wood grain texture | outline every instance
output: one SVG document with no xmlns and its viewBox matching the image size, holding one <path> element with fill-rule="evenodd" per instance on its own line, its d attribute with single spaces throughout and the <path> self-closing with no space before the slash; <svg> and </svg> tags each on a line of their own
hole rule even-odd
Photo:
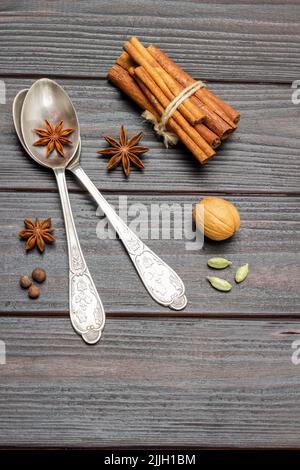
<svg viewBox="0 0 300 470">
<path fill-rule="evenodd" d="M 144 240 L 151 248 L 179 273 L 186 286 L 189 305 L 181 315 L 256 316 L 272 315 L 277 316 L 300 315 L 299 283 L 300 279 L 300 250 L 299 197 L 249 197 L 235 196 L 228 199 L 236 203 L 241 215 L 242 228 L 231 240 L 223 243 L 206 241 L 202 250 L 191 251 L 186 249 L 187 235 L 180 230 L 183 239 L 174 239 L 173 223 L 171 223 L 171 240 L 162 238 L 162 227 L 167 231 L 168 221 L 160 224 L 159 240 Z M 0 291 L 0 310 L 3 315 L 18 313 L 68 315 L 68 266 L 64 228 L 58 195 L 54 193 L 13 193 L 0 193 L 0 252 L 1 256 Z M 171 316 L 176 313 L 158 305 L 149 297 L 119 240 L 101 240 L 97 238 L 96 231 L 100 218 L 96 216 L 96 207 L 87 194 L 71 194 L 71 202 L 82 248 L 108 315 L 125 315 L 150 314 Z M 227 294 L 214 291 L 205 278 L 213 272 L 205 265 L 211 256 L 225 256 L 234 262 L 234 267 L 250 262 L 250 274 L 247 280 Z M 56 231 L 57 242 L 55 246 L 48 246 L 43 257 L 37 252 L 23 253 L 24 243 L 17 238 L 25 217 L 34 218 L 51 217 Z M 130 225 L 139 215 L 142 228 L 150 223 L 150 205 L 175 204 L 176 219 L 185 208 L 187 220 L 191 220 L 192 205 L 198 200 L 198 196 L 129 196 L 127 204 L 144 204 L 131 207 L 127 220 Z M 36 301 L 29 300 L 26 293 L 17 285 L 21 274 L 30 273 L 35 266 L 45 267 L 48 274 L 48 281 L 42 288 L 42 296 Z M 234 268 L 216 274 L 233 282 Z M 119 209 L 119 199 L 110 195 L 107 199 Z M 120 206 L 123 214 L 127 202 L 122 200 Z"/>
<path fill-rule="evenodd" d="M 60 80 L 72 99 L 78 112 L 82 136 L 82 165 L 99 188 L 114 191 L 190 191 L 197 192 L 201 191 L 276 192 L 299 192 L 300 182 L 299 150 L 300 144 L 299 122 L 300 116 L 300 105 L 292 105 L 290 86 L 267 85 L 214 84 L 212 88 L 219 94 L 239 109 L 242 116 L 240 126 L 231 138 L 222 145 L 215 158 L 202 168 L 184 147 L 165 149 L 162 142 L 156 138 L 151 126 L 143 122 L 138 109 L 110 84 L 100 81 L 90 81 Z M 7 79 L 7 105 L 0 105 L 0 119 L 1 129 L 0 189 L 33 189 L 56 190 L 56 184 L 52 173 L 40 167 L 28 158 L 21 147 L 15 134 L 11 114 L 12 100 L 19 90 L 30 86 L 34 80 L 16 79 Z M 144 156 L 145 168 L 143 174 L 134 169 L 127 182 L 121 169 L 111 172 L 106 171 L 107 158 L 97 155 L 97 151 L 106 145 L 102 135 L 117 135 L 120 124 L 125 124 L 129 134 L 132 135 L 142 129 L 145 131 L 144 144 L 152 149 Z M 70 180 L 70 187 L 78 190 L 78 185 Z M 172 175 L 172 185 L 170 185 L 170 175 Z"/>
<path fill-rule="evenodd" d="M 22 74 L 63 75 L 104 77 L 120 51 L 124 41 L 133 35 L 137 35 L 146 43 L 152 42 L 162 48 L 196 78 L 219 80 L 229 80 L 287 82 L 299 78 L 300 66 L 300 35 L 299 31 L 300 5 L 289 2 L 288 9 L 285 4 L 245 4 L 238 2 L 222 4 L 196 2 L 129 0 L 125 1 L 95 0 L 80 2 L 67 0 L 61 1 L 42 1 L 34 0 L 23 2 L 6 0 L 1 2 L 0 19 L 0 70 L 7 74 Z"/>
<path fill-rule="evenodd" d="M 136 319 L 131 321 L 121 320 L 108 320 L 101 344 L 89 348 L 72 332 L 66 319 L 2 319 L 0 338 L 6 342 L 7 365 L 1 365 L 0 400 L 0 446 L 66 446 L 95 447 L 114 446 L 118 448 L 125 446 L 176 446 L 254 448 L 273 447 L 299 447 L 300 427 L 300 388 L 299 367 L 291 363 L 292 341 L 299 338 L 299 324 L 291 322 L 251 321 L 217 321 L 184 319 L 156 320 Z"/>
<path fill-rule="evenodd" d="M 59 447 L 107 447 L 161 446 L 207 448 L 300 448 L 299 366 L 291 364 L 292 342 L 300 337 L 300 308 L 299 127 L 300 107 L 291 103 L 291 81 L 300 77 L 300 4 L 298 0 L 236 1 L 169 0 L 76 1 L 2 0 L 0 4 L 0 77 L 6 84 L 6 104 L 0 104 L 0 340 L 6 343 L 7 365 L 0 365 L 0 446 Z M 98 187 L 105 192 L 109 201 L 118 207 L 117 194 L 128 194 L 128 204 L 143 204 L 148 212 L 151 204 L 177 204 L 177 211 L 188 208 L 204 195 L 217 193 L 236 203 L 241 215 L 241 231 L 227 243 L 206 242 L 202 250 L 186 251 L 186 239 L 163 239 L 161 223 L 158 239 L 145 242 L 180 274 L 186 285 L 189 304 L 185 311 L 177 314 L 159 306 L 148 296 L 119 240 L 98 240 L 95 229 L 100 220 L 94 204 L 70 175 L 68 181 L 76 224 L 84 253 L 107 312 L 108 319 L 101 343 L 94 347 L 87 347 L 73 331 L 68 316 L 68 266 L 65 233 L 54 176 L 31 161 L 21 149 L 14 133 L 11 112 L 13 98 L 20 89 L 28 87 L 40 76 L 54 77 L 66 88 L 78 112 L 83 140 L 82 165 Z M 148 125 L 142 122 L 139 110 L 103 79 L 121 50 L 122 42 L 137 34 L 145 44 L 154 42 L 196 78 L 208 80 L 210 88 L 241 111 L 239 131 L 218 150 L 218 156 L 201 169 L 184 148 L 165 149 Z M 115 134 L 124 122 L 129 134 L 145 130 L 144 144 L 152 149 L 143 159 L 146 167 L 143 175 L 134 169 L 127 182 L 120 170 L 107 174 L 106 159 L 95 154 L 104 144 L 102 135 Z M 211 270 L 205 265 L 210 256 L 225 256 L 234 262 L 234 267 L 249 261 L 250 271 L 248 279 L 228 294 L 217 293 L 205 280 Z M 50 217 L 56 230 L 57 242 L 42 255 L 33 252 L 26 255 L 18 235 L 25 217 Z M 18 284 L 20 274 L 29 273 L 37 266 L 45 267 L 48 277 L 39 300 L 30 301 Z M 217 274 L 233 282 L 234 268 Z M 145 214 L 140 220 L 144 227 L 148 219 Z M 127 221 L 137 216 L 134 209 Z"/>
</svg>

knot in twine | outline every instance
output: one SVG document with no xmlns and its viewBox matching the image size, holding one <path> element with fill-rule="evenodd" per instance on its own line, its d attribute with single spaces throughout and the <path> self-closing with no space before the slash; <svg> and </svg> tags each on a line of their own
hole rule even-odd
<svg viewBox="0 0 300 470">
<path fill-rule="evenodd" d="M 165 147 L 168 148 L 169 144 L 176 145 L 179 139 L 178 139 L 177 135 L 167 130 L 166 126 L 168 121 L 173 114 L 182 103 L 188 98 L 194 94 L 197 90 L 206 86 L 202 81 L 197 81 L 190 85 L 183 90 L 172 100 L 164 111 L 159 121 L 151 112 L 147 110 L 142 113 L 142 117 L 151 122 L 154 126 L 154 130 L 158 135 L 163 137 L 164 141 Z"/>
</svg>

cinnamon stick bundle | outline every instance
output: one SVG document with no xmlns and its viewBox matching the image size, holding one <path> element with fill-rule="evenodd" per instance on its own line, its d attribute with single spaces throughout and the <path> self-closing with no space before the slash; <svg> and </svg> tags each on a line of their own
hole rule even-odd
<svg viewBox="0 0 300 470">
<path fill-rule="evenodd" d="M 169 58 L 165 53 L 153 45 L 145 48 L 137 38 L 133 37 L 123 45 L 124 51 L 119 57 L 108 73 L 108 79 L 117 87 L 128 96 L 140 107 L 147 112 L 154 124 L 154 129 L 167 140 L 173 138 L 178 138 L 191 152 L 202 165 L 215 155 L 215 149 L 221 144 L 221 140 L 225 139 L 236 129 L 240 116 L 238 112 L 207 88 L 202 82 L 198 83 Z M 171 113 L 165 116 L 165 110 L 171 106 L 175 106 Z M 167 123 L 161 123 L 161 118 Z"/>
</svg>

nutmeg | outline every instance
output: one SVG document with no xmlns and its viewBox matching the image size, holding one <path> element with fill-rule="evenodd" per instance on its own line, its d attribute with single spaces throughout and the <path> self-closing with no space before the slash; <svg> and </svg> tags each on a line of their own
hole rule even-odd
<svg viewBox="0 0 300 470">
<path fill-rule="evenodd" d="M 194 219 L 197 227 L 203 232 L 205 236 L 213 240 L 218 240 L 218 241 L 227 239 L 233 235 L 240 227 L 240 217 L 237 208 L 230 202 L 218 197 L 206 197 L 197 204 L 194 211 Z"/>
</svg>

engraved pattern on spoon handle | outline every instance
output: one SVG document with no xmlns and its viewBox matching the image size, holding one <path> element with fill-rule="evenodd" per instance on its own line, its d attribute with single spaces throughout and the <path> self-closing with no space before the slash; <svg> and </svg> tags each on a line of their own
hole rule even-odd
<svg viewBox="0 0 300 470">
<path fill-rule="evenodd" d="M 59 190 L 64 217 L 67 237 L 69 258 L 69 298 L 70 316 L 72 324 L 76 332 L 80 334 L 86 343 L 91 344 L 95 344 L 100 338 L 105 322 L 105 315 L 102 303 L 96 289 L 91 275 L 88 269 L 83 255 L 81 249 L 75 226 L 67 188 L 64 169 L 54 169 Z"/>
<path fill-rule="evenodd" d="M 85 172 L 79 165 L 73 165 L 69 168 L 90 193 L 106 216 L 118 234 L 124 245 L 141 279 L 149 293 L 158 303 L 176 310 L 181 310 L 186 307 L 187 302 L 184 285 L 182 281 L 175 271 L 171 268 L 143 243 L 131 229 L 127 226 L 101 194 Z"/>
</svg>

